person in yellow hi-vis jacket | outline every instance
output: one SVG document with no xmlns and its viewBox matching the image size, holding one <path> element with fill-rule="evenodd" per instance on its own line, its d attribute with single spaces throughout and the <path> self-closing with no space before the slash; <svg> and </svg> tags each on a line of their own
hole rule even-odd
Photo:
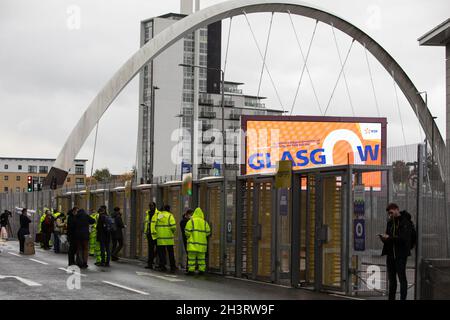
<svg viewBox="0 0 450 320">
<path fill-rule="evenodd" d="M 156 220 L 154 224 L 154 230 L 152 230 L 152 237 L 157 240 L 157 247 L 159 259 L 159 267 L 160 271 L 166 271 L 166 249 L 169 255 L 170 265 L 170 269 L 171 273 L 175 273 L 176 269 L 176 265 L 174 253 L 174 234 L 176 230 L 176 222 L 174 217 L 170 211 L 170 206 L 166 205 L 161 212 L 153 215 L 154 219 Z"/>
<path fill-rule="evenodd" d="M 210 227 L 208 223 L 204 218 L 204 214 L 201 208 L 196 208 L 193 214 L 191 219 L 187 223 L 185 229 L 185 234 L 187 238 L 188 266 L 188 270 L 187 275 L 191 275 L 194 274 L 196 267 L 196 263 L 198 266 L 199 274 L 203 274 L 206 270 L 206 254 L 208 246 L 208 240 L 207 238 L 211 233 Z"/>
<path fill-rule="evenodd" d="M 149 210 L 147 210 L 145 214 L 144 225 L 144 236 L 147 241 L 148 245 L 148 259 L 146 269 L 153 269 L 154 257 L 155 259 L 157 249 L 157 245 L 155 225 L 157 220 L 157 216 L 159 212 L 156 208 L 155 202 L 151 202 L 149 205 Z"/>
<path fill-rule="evenodd" d="M 89 255 L 91 256 L 95 256 L 96 260 L 96 264 L 101 262 L 101 257 L 100 246 L 97 240 L 97 229 L 96 229 L 99 216 L 99 212 L 94 212 L 90 214 L 90 217 L 94 219 L 95 223 L 88 228 L 90 228 L 89 239 Z"/>
</svg>

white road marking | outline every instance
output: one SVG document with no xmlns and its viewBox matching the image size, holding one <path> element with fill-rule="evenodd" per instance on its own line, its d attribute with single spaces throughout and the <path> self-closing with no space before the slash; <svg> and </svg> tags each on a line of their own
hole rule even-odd
<svg viewBox="0 0 450 320">
<path fill-rule="evenodd" d="M 28 259 L 31 261 L 32 261 L 45 265 L 49 265 L 47 264 L 49 263 L 45 262 L 38 260 L 30 258 Z"/>
<path fill-rule="evenodd" d="M 13 256 L 21 257 L 21 255 L 11 252 L 8 252 L 8 254 L 15 255 Z"/>
<path fill-rule="evenodd" d="M 166 276 L 158 275 L 150 273 L 142 272 L 137 272 L 135 273 L 139 276 L 148 276 L 157 278 L 172 282 L 182 282 L 186 280 L 175 278 L 178 277 L 174 275 Z"/>
<path fill-rule="evenodd" d="M 343 298 L 354 300 L 367 300 L 365 299 L 359 298 L 348 296 L 336 294 L 330 294 L 330 296 L 333 296 Z"/>
<path fill-rule="evenodd" d="M 119 284 L 107 281 L 101 281 L 104 283 L 117 287 L 127 290 L 144 295 L 149 295 L 148 293 L 138 290 L 127 287 Z"/>
<path fill-rule="evenodd" d="M 63 267 L 57 269 L 60 270 L 67 272 L 65 273 L 69 273 L 79 275 L 83 277 L 86 277 L 87 275 L 81 273 L 75 272 L 72 271 L 65 268 L 61 268 Z"/>
<path fill-rule="evenodd" d="M 292 288 L 292 287 L 284 285 L 277 284 L 264 282 L 248 279 L 243 278 L 239 278 L 230 276 L 225 276 L 225 278 L 236 280 L 237 280 L 254 283 L 256 284 L 260 284 L 265 285 L 278 287 L 285 288 Z"/>
<path fill-rule="evenodd" d="M 42 286 L 42 285 L 36 282 L 26 279 L 16 276 L 1 276 L 0 274 L 0 279 L 13 278 L 27 285 L 28 286 Z"/>
</svg>

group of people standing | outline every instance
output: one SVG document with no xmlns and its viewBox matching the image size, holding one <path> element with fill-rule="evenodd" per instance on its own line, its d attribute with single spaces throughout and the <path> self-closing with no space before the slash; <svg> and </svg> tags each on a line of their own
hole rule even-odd
<svg viewBox="0 0 450 320">
<path fill-rule="evenodd" d="M 170 205 L 165 205 L 159 211 L 156 207 L 156 205 L 153 201 L 146 212 L 144 223 L 144 233 L 148 243 L 148 259 L 146 268 L 163 271 L 167 271 L 166 264 L 167 263 L 166 252 L 169 256 L 170 270 L 173 274 L 176 270 L 176 263 L 174 253 L 174 238 L 176 230 L 176 221 L 173 215 L 170 211 Z M 211 234 L 211 230 L 209 224 L 204 218 L 204 214 L 200 207 L 194 210 L 187 209 L 180 223 L 180 227 L 182 234 L 184 247 L 188 256 L 187 263 L 187 275 L 193 275 L 198 265 L 199 275 L 206 271 L 206 254 L 208 246 L 208 238 Z M 156 255 L 158 258 L 158 266 L 154 266 Z"/>
<path fill-rule="evenodd" d="M 68 265 L 77 265 L 81 268 L 88 268 L 88 255 L 95 256 L 95 265 L 99 266 L 110 267 L 110 260 L 115 261 L 119 260 L 118 256 L 123 244 L 123 230 L 125 226 L 122 219 L 120 208 L 116 207 L 111 217 L 107 212 L 106 206 L 101 206 L 97 212 L 93 212 L 89 214 L 83 209 L 76 207 L 69 210 L 67 216 L 55 208 L 52 213 L 49 209 L 45 209 L 40 219 L 38 228 L 39 240 L 43 249 L 48 250 L 51 248 L 50 242 L 53 238 L 53 247 L 55 253 L 68 253 Z"/>
</svg>

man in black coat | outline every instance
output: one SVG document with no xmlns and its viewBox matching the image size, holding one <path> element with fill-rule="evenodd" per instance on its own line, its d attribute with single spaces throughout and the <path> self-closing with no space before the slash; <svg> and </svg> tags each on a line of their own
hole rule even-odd
<svg viewBox="0 0 450 320">
<path fill-rule="evenodd" d="M 87 268 L 88 255 L 89 231 L 89 225 L 94 224 L 95 220 L 88 215 L 84 209 L 79 209 L 76 214 L 75 225 L 75 238 L 76 236 L 78 254 L 80 258 L 80 263 L 79 268 Z"/>
<path fill-rule="evenodd" d="M 69 210 L 67 220 L 67 238 L 69 242 L 68 259 L 68 265 L 71 266 L 71 265 L 75 265 L 75 258 L 77 251 L 76 227 L 75 223 L 76 215 L 78 209 L 79 208 L 75 207 L 73 209 Z"/>
<path fill-rule="evenodd" d="M 394 203 L 392 203 L 387 206 L 386 210 L 389 216 L 389 220 L 387 224 L 385 235 L 379 235 L 381 240 L 384 244 L 383 247 L 382 254 L 387 256 L 386 264 L 387 268 L 389 284 L 389 300 L 395 300 L 397 285 L 397 275 L 400 283 L 400 300 L 406 300 L 407 294 L 407 285 L 406 269 L 407 259 L 411 254 L 411 241 L 412 239 L 414 226 L 411 220 L 411 215 L 405 211 L 400 211 L 398 205 Z"/>
<path fill-rule="evenodd" d="M 123 221 L 121 212 L 119 207 L 115 207 L 112 216 L 115 222 L 115 227 L 116 229 L 111 232 L 112 244 L 111 260 L 114 261 L 120 260 L 119 259 L 118 255 L 123 246 L 123 233 L 122 229 L 125 227 Z"/>
</svg>

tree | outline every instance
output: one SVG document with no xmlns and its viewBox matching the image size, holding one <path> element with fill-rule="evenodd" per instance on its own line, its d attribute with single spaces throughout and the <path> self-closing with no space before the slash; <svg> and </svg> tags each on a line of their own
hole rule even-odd
<svg viewBox="0 0 450 320">
<path fill-rule="evenodd" d="M 410 174 L 410 169 L 406 164 L 405 162 L 401 160 L 396 160 L 398 161 L 393 162 L 392 167 L 393 165 L 393 179 L 395 184 L 403 184 L 408 183 L 408 179 Z"/>
<path fill-rule="evenodd" d="M 108 168 L 105 168 L 101 169 L 96 169 L 93 175 L 93 176 L 97 181 L 102 182 L 108 181 L 111 177 L 111 174 Z"/>
</svg>

